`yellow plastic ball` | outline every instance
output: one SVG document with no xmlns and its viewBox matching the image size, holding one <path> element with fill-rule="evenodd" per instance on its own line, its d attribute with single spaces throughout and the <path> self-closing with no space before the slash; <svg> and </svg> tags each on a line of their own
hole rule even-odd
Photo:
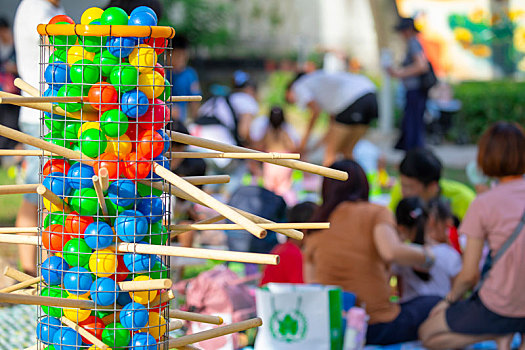
<svg viewBox="0 0 525 350">
<path fill-rule="evenodd" d="M 67 61 L 68 65 L 72 65 L 76 62 L 83 59 L 87 59 L 91 61 L 94 59 L 95 53 L 86 51 L 83 47 L 76 45 L 71 47 L 70 47 L 67 52 Z"/>
<path fill-rule="evenodd" d="M 116 254 L 112 251 L 108 249 L 101 249 L 93 252 L 90 257 L 89 261 L 89 265 L 90 271 L 99 277 L 108 277 L 115 274 L 118 262 Z"/>
<path fill-rule="evenodd" d="M 102 13 L 105 11 L 100 8 L 96 7 L 91 7 L 84 11 L 81 17 L 81 24 L 89 24 L 93 21 L 101 18 Z"/>
<path fill-rule="evenodd" d="M 157 55 L 154 49 L 150 46 L 146 44 L 141 44 L 136 46 L 133 50 L 129 56 L 129 63 L 137 68 L 141 72 L 146 72 L 146 71 L 150 72 L 154 69 L 157 62 Z"/>
<path fill-rule="evenodd" d="M 90 129 L 96 129 L 100 130 L 100 124 L 96 122 L 84 122 L 79 129 L 77 135 L 79 140 L 82 137 L 80 137 L 83 131 Z"/>
<path fill-rule="evenodd" d="M 139 75 L 139 82 L 138 80 L 139 85 L 138 89 L 141 91 L 150 99 L 156 98 L 161 95 L 164 90 L 165 85 L 165 80 L 159 72 L 155 71 L 147 71 Z"/>
<path fill-rule="evenodd" d="M 48 199 L 44 198 L 43 199 L 43 203 L 45 208 L 48 212 L 52 212 L 61 211 L 63 210 L 57 206 L 49 201 Z"/>
<path fill-rule="evenodd" d="M 153 291 L 141 291 L 129 292 L 130 297 L 136 302 L 145 305 L 152 302 L 156 297 L 159 291 L 155 290 L 151 290 Z M 146 281 L 151 280 L 151 278 L 146 276 L 138 276 L 133 279 L 133 281 Z"/>
<path fill-rule="evenodd" d="M 127 135 L 122 135 L 117 138 L 107 138 L 107 147 L 105 151 L 107 153 L 112 154 L 122 159 L 132 151 L 132 143 L 130 139 Z"/>
<path fill-rule="evenodd" d="M 78 324 L 79 323 L 85 320 L 90 316 L 91 312 L 91 310 L 87 310 L 74 308 L 65 308 L 63 309 L 64 313 L 65 317 L 66 317 L 70 320 Z M 89 301 L 89 299 L 83 296 L 72 295 L 68 295 L 67 299 L 78 300 L 84 300 Z"/>
<path fill-rule="evenodd" d="M 163 316 L 156 312 L 149 312 L 149 320 L 148 325 L 141 330 L 141 332 L 148 332 L 157 340 L 165 334 L 167 329 L 167 323 Z"/>
<path fill-rule="evenodd" d="M 93 345 L 89 348 L 87 349 L 90 350 L 100 350 L 102 349 L 96 346 L 97 345 Z M 107 348 L 107 350 L 112 350 L 111 348 Z"/>
</svg>

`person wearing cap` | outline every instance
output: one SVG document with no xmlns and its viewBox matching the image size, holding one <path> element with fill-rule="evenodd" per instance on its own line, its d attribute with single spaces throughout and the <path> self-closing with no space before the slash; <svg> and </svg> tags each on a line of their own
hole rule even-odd
<svg viewBox="0 0 525 350">
<path fill-rule="evenodd" d="M 396 25 L 395 30 L 400 33 L 407 45 L 405 58 L 399 68 L 390 67 L 386 68 L 391 76 L 402 80 L 406 93 L 404 115 L 401 128 L 401 135 L 395 146 L 396 149 L 407 151 L 411 149 L 424 146 L 424 124 L 423 117 L 426 106 L 428 91 L 422 84 L 422 76 L 426 73 L 430 71 L 430 66 L 423 49 L 417 37 L 418 31 L 414 24 L 414 18 L 400 18 L 400 22 Z"/>
</svg>

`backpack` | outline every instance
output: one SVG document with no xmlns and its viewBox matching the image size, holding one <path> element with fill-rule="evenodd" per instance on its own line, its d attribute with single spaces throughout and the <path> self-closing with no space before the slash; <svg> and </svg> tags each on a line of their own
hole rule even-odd
<svg viewBox="0 0 525 350">
<path fill-rule="evenodd" d="M 435 74 L 432 64 L 428 60 L 429 69 L 427 72 L 423 73 L 420 77 L 420 89 L 428 92 L 431 88 L 437 84 L 438 80 Z"/>
<path fill-rule="evenodd" d="M 228 95 L 226 96 L 212 96 L 207 102 L 213 103 L 213 108 L 205 114 L 198 116 L 194 123 L 197 125 L 220 125 L 227 129 L 230 133 L 238 146 L 241 146 L 243 143 L 239 135 L 238 130 L 238 124 L 239 122 L 237 114 L 234 109 L 231 103 L 230 96 Z M 234 124 L 234 127 L 232 128 L 226 125 L 215 115 L 216 105 L 220 99 L 223 99 L 226 103 L 231 113 Z"/>
</svg>

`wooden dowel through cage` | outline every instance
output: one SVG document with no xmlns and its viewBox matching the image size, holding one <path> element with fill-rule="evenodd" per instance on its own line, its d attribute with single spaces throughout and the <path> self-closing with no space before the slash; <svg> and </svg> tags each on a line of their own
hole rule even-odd
<svg viewBox="0 0 525 350">
<path fill-rule="evenodd" d="M 150 306 L 153 307 L 167 303 L 175 298 L 175 295 L 171 289 L 165 292 L 159 293 L 158 293 L 157 297 L 150 303 Z"/>
<path fill-rule="evenodd" d="M 224 322 L 222 318 L 218 316 L 211 315 L 201 314 L 174 309 L 170 309 L 169 312 L 169 317 L 172 318 L 184 320 L 189 321 L 199 322 L 211 324 L 220 325 Z"/>
<path fill-rule="evenodd" d="M 20 78 L 16 78 L 14 81 L 14 85 L 20 89 L 21 90 L 34 97 L 38 97 L 40 93 L 38 89 L 34 87 Z"/>
<path fill-rule="evenodd" d="M 250 153 L 216 152 L 168 152 L 164 155 L 173 159 L 198 158 L 218 158 L 241 159 L 251 159 L 255 160 L 266 159 L 300 159 L 300 154 L 296 153 L 279 153 L 275 152 L 265 153 Z"/>
<path fill-rule="evenodd" d="M 106 223 L 108 223 L 111 227 L 111 222 L 108 216 L 108 212 L 105 200 L 104 193 L 101 182 L 98 176 L 93 174 L 92 179 L 92 180 L 97 197 L 100 206 L 102 211 L 102 213 L 105 218 Z"/>
<path fill-rule="evenodd" d="M 75 330 L 75 331 L 94 345 L 95 345 L 97 349 L 105 350 L 109 348 L 107 345 L 97 338 L 91 333 L 76 323 L 63 316 L 60 320 L 65 325 Z"/>
<path fill-rule="evenodd" d="M 0 288 L 0 293 L 8 293 L 22 289 L 27 288 L 38 283 L 43 279 L 40 275 L 39 277 L 35 277 L 27 280 L 8 287 L 1 289 Z"/>
<path fill-rule="evenodd" d="M 95 304 L 94 302 L 87 300 L 80 300 L 60 298 L 49 297 L 41 296 L 34 296 L 21 294 L 7 293 L 0 293 L 0 302 L 6 303 L 17 304 L 34 305 L 67 308 L 95 309 Z M 97 309 L 110 310 L 113 308 L 99 305 L 96 305 Z"/>
<path fill-rule="evenodd" d="M 167 102 L 198 102 L 202 101 L 202 96 L 172 96 L 168 98 Z"/>
<path fill-rule="evenodd" d="M 4 270 L 4 275 L 13 279 L 19 282 L 23 282 L 30 279 L 34 278 L 34 277 L 24 273 L 9 266 L 6 266 Z"/>
<path fill-rule="evenodd" d="M 133 291 L 143 291 L 154 290 L 169 289 L 172 285 L 172 281 L 169 279 L 152 279 L 154 280 L 138 281 L 130 281 L 118 282 L 118 285 L 121 290 L 130 292 Z"/>
<path fill-rule="evenodd" d="M 38 233 L 38 227 L 0 227 L 0 234 L 5 234 L 24 233 L 31 233 L 35 234 Z"/>
<path fill-rule="evenodd" d="M 36 193 L 37 188 L 39 184 L 22 184 L 18 185 L 1 185 L 0 188 L 0 195 L 17 194 Z"/>
<path fill-rule="evenodd" d="M 66 203 L 59 197 L 50 190 L 48 189 L 43 185 L 38 185 L 37 188 L 37 193 L 49 201 L 58 208 L 58 210 L 62 211 L 66 213 L 71 213 L 71 209 L 67 203 Z"/>
<path fill-rule="evenodd" d="M 78 96 L 67 96 L 59 97 L 61 96 L 41 97 L 36 97 L 32 96 L 30 97 L 22 96 L 17 97 L 0 97 L 0 104 L 26 103 L 42 103 L 47 102 L 51 103 L 56 102 L 64 102 L 62 103 L 71 102 L 81 102 L 83 101 L 82 97 Z"/>
<path fill-rule="evenodd" d="M 13 149 L 7 150 L 9 149 L 2 149 L 4 150 L 0 150 L 0 156 L 51 156 L 55 155 L 51 153 L 46 151 L 38 150 L 19 150 Z"/>
<path fill-rule="evenodd" d="M 200 224 L 197 223 L 193 224 L 182 224 L 170 225 L 168 226 L 169 230 L 175 231 L 206 230 L 240 230 L 243 228 L 239 225 L 235 224 Z M 258 224 L 263 228 L 267 230 L 284 229 L 304 229 L 306 230 L 329 229 L 330 226 L 329 223 L 315 223 L 305 222 L 303 223 L 282 223 L 262 224 Z"/>
</svg>

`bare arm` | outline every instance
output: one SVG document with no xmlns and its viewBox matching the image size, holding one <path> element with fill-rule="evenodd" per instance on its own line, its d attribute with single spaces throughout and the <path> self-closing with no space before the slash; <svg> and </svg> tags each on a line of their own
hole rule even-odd
<svg viewBox="0 0 525 350">
<path fill-rule="evenodd" d="M 479 264 L 481 259 L 484 243 L 484 239 L 469 237 L 468 235 L 466 247 L 463 257 L 463 265 L 462 269 L 455 279 L 452 287 L 447 297 L 447 300 L 452 301 L 457 301 L 469 290 L 475 286 L 479 278 Z"/>
<path fill-rule="evenodd" d="M 422 266 L 425 262 L 425 254 L 424 250 L 421 246 L 408 244 L 403 243 L 392 225 L 388 224 L 378 224 L 374 229 L 374 242 L 381 258 L 387 263 L 396 263 L 400 265 L 411 266 Z"/>
<path fill-rule="evenodd" d="M 198 114 L 198 111 L 200 106 L 200 102 L 188 102 L 188 113 L 187 117 L 189 121 L 191 121 L 195 120 Z"/>
<path fill-rule="evenodd" d="M 250 127 L 252 122 L 254 118 L 255 117 L 251 114 L 246 113 L 241 115 L 239 121 L 238 131 L 241 138 L 243 140 L 248 143 L 250 143 Z"/>
<path fill-rule="evenodd" d="M 314 283 L 314 267 L 313 263 L 305 261 L 304 264 L 304 282 L 307 283 Z"/>
<path fill-rule="evenodd" d="M 308 124 L 307 128 L 298 148 L 298 152 L 301 153 L 305 150 L 308 139 L 309 139 L 314 126 L 320 114 L 321 110 L 318 104 L 314 101 L 309 101 L 308 106 L 311 112 L 311 117 Z"/>
</svg>

